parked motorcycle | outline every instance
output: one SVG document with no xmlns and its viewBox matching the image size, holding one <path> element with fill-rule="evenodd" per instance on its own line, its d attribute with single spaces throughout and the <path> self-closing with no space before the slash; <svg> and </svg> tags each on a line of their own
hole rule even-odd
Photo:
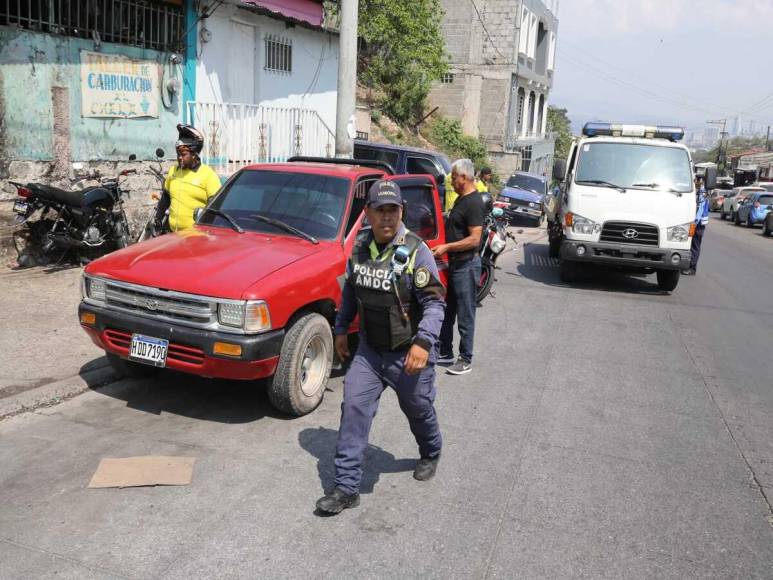
<svg viewBox="0 0 773 580">
<path fill-rule="evenodd" d="M 515 241 L 515 237 L 507 230 L 508 220 L 505 216 L 504 210 L 495 203 L 491 212 L 486 216 L 482 230 L 480 251 L 481 259 L 481 274 L 477 288 L 477 302 L 480 303 L 491 291 L 495 277 L 494 273 L 498 257 L 502 254 L 506 247 L 508 238 Z"/>
<path fill-rule="evenodd" d="M 18 199 L 14 201 L 13 210 L 17 215 L 17 223 L 23 227 L 13 233 L 20 266 L 45 265 L 55 260 L 58 264 L 69 254 L 81 263 L 86 263 L 99 256 L 129 244 L 129 227 L 123 204 L 124 191 L 120 187 L 119 178 L 136 172 L 136 168 L 120 172 L 115 178 L 104 178 L 97 171 L 75 178 L 74 183 L 89 179 L 100 181 L 98 185 L 70 191 L 39 183 L 23 183 L 11 182 L 17 189 Z"/>
</svg>

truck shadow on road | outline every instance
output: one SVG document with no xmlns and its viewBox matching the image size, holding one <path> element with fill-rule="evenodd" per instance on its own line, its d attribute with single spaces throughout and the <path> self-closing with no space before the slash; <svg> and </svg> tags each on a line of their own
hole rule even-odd
<svg viewBox="0 0 773 580">
<path fill-rule="evenodd" d="M 207 379 L 167 370 L 150 379 L 126 379 L 103 386 L 96 385 L 92 388 L 99 394 L 124 401 L 129 408 L 158 415 L 164 412 L 201 420 L 236 424 L 247 423 L 267 417 L 283 420 L 289 420 L 294 418 L 282 414 L 271 406 L 266 391 L 265 381 L 235 381 Z"/>
<path fill-rule="evenodd" d="M 524 245 L 524 263 L 518 265 L 517 270 L 519 274 L 526 278 L 549 286 L 569 288 L 578 288 L 608 292 L 659 295 L 668 294 L 659 289 L 653 275 L 623 272 L 592 265 L 588 265 L 584 272 L 581 272 L 576 282 L 568 284 L 561 281 L 559 275 L 559 259 L 549 257 L 547 242 L 532 242 Z"/>
<path fill-rule="evenodd" d="M 301 447 L 317 459 L 317 468 L 322 488 L 326 492 L 333 489 L 335 473 L 334 462 L 335 448 L 338 436 L 338 431 L 322 427 L 307 428 L 299 433 L 298 438 Z M 378 482 L 381 474 L 413 471 L 416 464 L 416 459 L 396 459 L 394 455 L 370 443 L 365 450 L 364 468 L 360 490 L 360 494 L 368 494 L 373 492 L 375 486 Z"/>
</svg>

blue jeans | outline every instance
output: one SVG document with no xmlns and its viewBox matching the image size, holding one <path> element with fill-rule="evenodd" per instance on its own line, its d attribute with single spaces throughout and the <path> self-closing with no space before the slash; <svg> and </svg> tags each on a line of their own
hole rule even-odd
<svg viewBox="0 0 773 580">
<path fill-rule="evenodd" d="M 440 335 L 440 357 L 453 356 L 453 329 L 458 317 L 458 328 L 460 337 L 459 350 L 460 357 L 469 363 L 472 363 L 475 325 L 477 285 L 481 275 L 481 261 L 480 256 L 476 254 L 473 258 L 464 262 L 457 264 L 452 261 L 449 265 L 449 275 L 445 316 Z"/>
</svg>

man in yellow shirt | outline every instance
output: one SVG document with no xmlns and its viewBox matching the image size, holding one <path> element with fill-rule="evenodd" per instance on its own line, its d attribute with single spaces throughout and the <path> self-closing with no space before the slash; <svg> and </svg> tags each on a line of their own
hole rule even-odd
<svg viewBox="0 0 773 580">
<path fill-rule="evenodd" d="M 475 179 L 475 186 L 477 191 L 483 193 L 489 192 L 489 187 L 492 180 L 492 170 L 487 167 L 482 167 L 479 173 L 479 177 Z M 445 181 L 445 193 L 444 213 L 449 213 L 459 195 L 454 190 L 451 180 L 451 175 L 447 174 Z"/>
<path fill-rule="evenodd" d="M 180 124 L 177 127 L 179 136 L 175 146 L 178 164 L 169 169 L 164 185 L 164 189 L 169 195 L 169 229 L 174 232 L 192 227 L 194 223 L 193 215 L 194 209 L 206 206 L 210 198 L 216 194 L 221 185 L 220 180 L 215 172 L 208 166 L 202 163 L 199 156 L 203 147 L 203 135 L 192 126 Z"/>
</svg>

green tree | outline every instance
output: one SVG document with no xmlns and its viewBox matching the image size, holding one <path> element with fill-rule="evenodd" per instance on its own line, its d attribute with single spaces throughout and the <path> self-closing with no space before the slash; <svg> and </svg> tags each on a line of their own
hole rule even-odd
<svg viewBox="0 0 773 580">
<path fill-rule="evenodd" d="M 556 133 L 554 159 L 566 159 L 568 155 L 573 136 L 571 130 L 571 124 L 567 114 L 567 109 L 552 106 L 548 106 L 547 117 L 547 130 Z"/>
<path fill-rule="evenodd" d="M 418 121 L 423 114 L 425 101 L 433 81 L 438 80 L 447 69 L 445 45 L 440 28 L 443 13 L 438 0 L 359 0 L 359 25 L 358 76 L 361 84 L 375 89 L 383 95 L 379 107 L 397 122 L 406 123 Z"/>
</svg>

